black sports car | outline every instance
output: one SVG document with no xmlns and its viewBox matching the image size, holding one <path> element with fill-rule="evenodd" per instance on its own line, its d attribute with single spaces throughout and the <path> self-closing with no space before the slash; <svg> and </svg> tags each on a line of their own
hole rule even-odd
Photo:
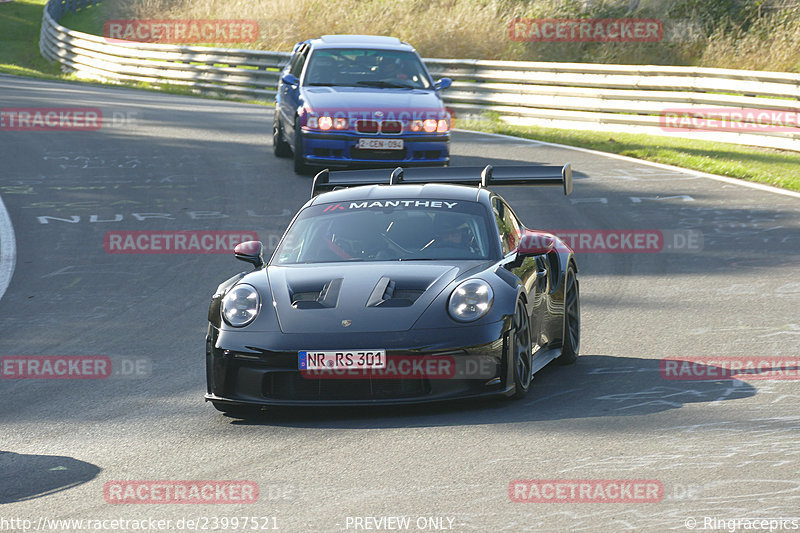
<svg viewBox="0 0 800 533">
<path fill-rule="evenodd" d="M 206 345 L 207 399 L 222 412 L 241 412 L 263 405 L 364 405 L 410 403 L 493 395 L 519 398 L 527 393 L 534 373 L 552 361 L 568 365 L 578 356 L 580 327 L 577 265 L 572 249 L 556 236 L 526 228 L 503 199 L 485 187 L 495 185 L 560 185 L 568 195 L 572 190 L 571 169 L 567 166 L 463 167 L 321 172 L 315 177 L 310 200 L 298 211 L 268 263 L 264 261 L 262 242 L 250 241 L 237 245 L 234 256 L 254 265 L 255 270 L 235 276 L 220 285 L 211 301 Z"/>
</svg>

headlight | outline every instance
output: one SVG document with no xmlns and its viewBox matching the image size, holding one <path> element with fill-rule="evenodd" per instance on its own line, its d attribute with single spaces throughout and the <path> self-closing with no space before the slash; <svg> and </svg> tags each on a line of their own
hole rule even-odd
<svg viewBox="0 0 800 533">
<path fill-rule="evenodd" d="M 493 301 L 493 292 L 490 285 L 485 281 L 477 279 L 470 279 L 459 284 L 450 296 L 448 307 L 449 312 L 454 319 L 464 322 L 474 321 L 483 316 L 487 313 L 491 306 Z"/>
<path fill-rule="evenodd" d="M 256 289 L 248 284 L 239 284 L 229 291 L 222 299 L 221 312 L 224 319 L 228 324 L 234 327 L 244 327 L 253 321 L 256 317 L 260 309 L 260 298 Z"/>
<path fill-rule="evenodd" d="M 432 133 L 436 131 L 437 130 L 438 122 L 436 119 L 427 119 L 423 121 L 423 128 L 425 132 Z"/>
</svg>

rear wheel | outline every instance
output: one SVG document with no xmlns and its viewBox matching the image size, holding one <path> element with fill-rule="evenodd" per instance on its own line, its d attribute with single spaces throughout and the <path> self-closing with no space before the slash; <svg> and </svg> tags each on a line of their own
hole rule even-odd
<svg viewBox="0 0 800 533">
<path fill-rule="evenodd" d="M 564 325 L 563 336 L 562 353 L 556 360 L 558 364 L 565 365 L 575 363 L 578 357 L 580 342 L 580 304 L 579 285 L 574 268 L 570 266 L 567 271 L 565 282 Z"/>
<path fill-rule="evenodd" d="M 291 146 L 285 141 L 283 129 L 279 119 L 279 115 L 276 111 L 273 123 L 273 146 L 274 156 L 283 158 L 288 157 L 292 154 Z"/>
<path fill-rule="evenodd" d="M 294 164 L 294 171 L 298 174 L 305 174 L 309 172 L 309 167 L 305 162 L 303 158 L 303 145 L 302 132 L 300 118 L 298 117 L 295 122 L 294 149 L 293 148 L 294 158 L 293 156 Z"/>
<path fill-rule="evenodd" d="M 530 388 L 532 380 L 532 348 L 531 333 L 529 319 L 524 303 L 518 300 L 513 323 L 514 332 L 513 337 L 513 356 L 512 360 L 514 367 L 514 378 L 515 390 L 512 399 L 520 399 L 524 397 Z"/>
</svg>

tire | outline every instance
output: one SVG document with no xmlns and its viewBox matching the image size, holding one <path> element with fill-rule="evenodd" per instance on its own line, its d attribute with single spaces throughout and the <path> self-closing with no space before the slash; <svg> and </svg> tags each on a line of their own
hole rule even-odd
<svg viewBox="0 0 800 533">
<path fill-rule="evenodd" d="M 310 172 L 310 168 L 304 161 L 302 156 L 303 150 L 302 146 L 303 142 L 302 137 L 302 133 L 299 116 L 295 122 L 294 147 L 293 151 L 294 169 L 295 173 L 300 174 L 307 174 Z"/>
<path fill-rule="evenodd" d="M 513 395 L 509 398 L 515 400 L 522 399 L 527 393 L 530 388 L 533 377 L 531 372 L 532 368 L 532 345 L 530 323 L 526 308 L 522 301 L 518 300 L 513 322 L 513 328 L 514 330 L 512 352 L 509 358 L 514 368 L 514 381 L 515 389 Z"/>
<path fill-rule="evenodd" d="M 239 418 L 246 418 L 255 415 L 260 412 L 260 408 L 256 406 L 240 405 L 235 405 L 219 402 L 211 402 L 215 409 L 227 415 Z"/>
<path fill-rule="evenodd" d="M 279 117 L 279 113 L 276 112 L 273 124 L 273 135 L 272 139 L 273 143 L 273 152 L 276 157 L 286 158 L 292 155 L 291 147 L 285 139 L 283 129 Z"/>
<path fill-rule="evenodd" d="M 563 332 L 562 351 L 561 355 L 556 359 L 557 363 L 563 365 L 573 364 L 577 361 L 580 344 L 580 306 L 579 283 L 574 269 L 571 265 L 567 271 L 565 279 L 564 320 Z"/>
</svg>

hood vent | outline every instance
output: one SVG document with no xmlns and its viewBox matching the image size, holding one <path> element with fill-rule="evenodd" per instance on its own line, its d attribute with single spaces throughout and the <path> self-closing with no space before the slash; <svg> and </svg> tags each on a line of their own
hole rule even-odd
<svg viewBox="0 0 800 533">
<path fill-rule="evenodd" d="M 335 278 L 322 285 L 307 286 L 294 288 L 290 288 L 290 295 L 293 308 L 300 309 L 310 309 L 333 308 L 337 306 L 343 278 Z"/>
<path fill-rule="evenodd" d="M 367 303 L 367 307 L 407 307 L 412 305 L 425 291 L 427 287 L 419 287 L 412 283 L 405 283 L 393 280 L 387 276 L 383 276 L 378 282 L 373 290 Z"/>
</svg>

